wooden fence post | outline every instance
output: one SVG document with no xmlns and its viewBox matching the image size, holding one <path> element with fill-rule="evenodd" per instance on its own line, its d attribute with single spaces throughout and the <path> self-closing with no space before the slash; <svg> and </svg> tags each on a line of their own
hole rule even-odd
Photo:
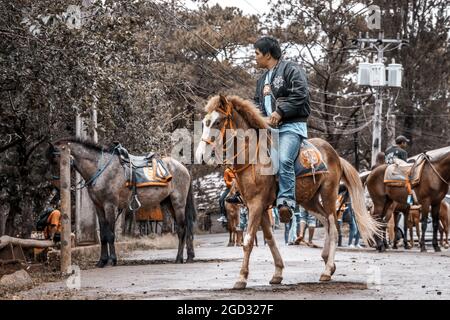
<svg viewBox="0 0 450 320">
<path fill-rule="evenodd" d="M 61 151 L 60 172 L 61 211 L 61 223 L 62 227 L 61 236 L 61 272 L 64 274 L 68 274 L 71 269 L 71 200 L 70 187 L 71 183 L 70 168 L 70 148 L 63 146 Z"/>
</svg>

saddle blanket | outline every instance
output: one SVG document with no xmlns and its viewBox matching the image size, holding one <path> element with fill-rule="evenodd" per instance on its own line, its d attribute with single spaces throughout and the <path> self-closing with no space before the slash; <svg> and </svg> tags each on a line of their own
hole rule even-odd
<svg viewBox="0 0 450 320">
<path fill-rule="evenodd" d="M 400 160 L 399 162 L 397 158 L 395 163 L 388 166 L 385 171 L 384 180 L 384 184 L 391 186 L 396 186 L 401 187 L 409 185 L 412 187 L 416 186 L 420 181 L 421 176 L 425 162 L 423 158 L 414 164 L 410 164 Z"/>
<path fill-rule="evenodd" d="M 295 162 L 295 173 L 297 177 L 310 176 L 317 174 L 322 174 L 328 172 L 327 166 L 323 160 L 323 157 L 320 151 L 311 143 L 304 139 L 300 148 L 300 152 L 298 157 Z"/>
<path fill-rule="evenodd" d="M 143 167 L 130 167 L 125 165 L 126 176 L 127 180 L 126 186 L 130 187 L 135 185 L 136 187 L 161 186 L 167 186 L 171 180 L 172 176 L 169 171 L 165 164 L 161 159 L 157 159 L 154 157 L 147 163 L 150 165 Z"/>
<path fill-rule="evenodd" d="M 154 221 L 163 221 L 163 213 L 161 208 L 158 204 L 158 206 L 147 209 L 141 208 L 138 209 L 136 215 L 136 221 L 149 221 L 147 220 Z"/>
</svg>

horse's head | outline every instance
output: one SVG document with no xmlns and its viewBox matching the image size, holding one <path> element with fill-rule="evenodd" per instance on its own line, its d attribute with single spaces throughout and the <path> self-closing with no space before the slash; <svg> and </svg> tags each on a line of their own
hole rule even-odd
<svg viewBox="0 0 450 320">
<path fill-rule="evenodd" d="M 214 164 L 216 152 L 216 143 L 220 143 L 218 139 L 224 139 L 226 129 L 234 129 L 232 119 L 233 106 L 231 102 L 229 102 L 225 96 L 219 95 L 210 99 L 206 107 L 207 114 L 202 121 L 202 137 L 196 151 L 196 160 L 200 163 L 206 163 L 210 165 Z M 212 147 L 210 159 L 205 159 L 208 145 Z"/>
</svg>

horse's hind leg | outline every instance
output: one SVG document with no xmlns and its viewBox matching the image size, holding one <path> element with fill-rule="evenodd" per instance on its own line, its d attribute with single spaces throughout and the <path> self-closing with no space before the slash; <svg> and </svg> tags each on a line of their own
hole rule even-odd
<svg viewBox="0 0 450 320">
<path fill-rule="evenodd" d="M 262 227 L 264 238 L 270 249 L 274 260 L 275 267 L 275 271 L 273 276 L 269 283 L 272 284 L 280 284 L 283 278 L 282 274 L 284 267 L 283 261 L 275 241 L 273 234 L 270 220 L 268 214 L 263 214 L 262 221 Z"/>
<path fill-rule="evenodd" d="M 440 252 L 441 250 L 437 239 L 437 235 L 439 227 L 439 220 L 440 222 L 439 216 L 440 204 L 439 204 L 435 206 L 432 206 L 432 216 L 433 234 L 433 238 L 432 242 L 435 252 Z"/>
<path fill-rule="evenodd" d="M 338 235 L 337 231 L 336 222 L 336 216 L 333 214 L 328 214 L 328 220 L 327 233 L 325 242 L 324 247 L 322 251 L 322 257 L 325 263 L 325 269 L 320 278 L 320 281 L 327 281 L 331 280 L 331 277 L 334 273 L 336 269 L 335 260 L 335 255 Z M 320 211 L 324 211 L 322 207 Z M 321 213 L 324 214 L 325 212 Z"/>
<path fill-rule="evenodd" d="M 177 256 L 175 262 L 176 263 L 183 263 L 183 253 L 186 240 L 186 224 L 184 210 L 184 206 L 178 206 L 176 207 L 174 206 L 176 220 L 177 226 L 177 233 L 179 241 L 178 248 Z"/>
</svg>

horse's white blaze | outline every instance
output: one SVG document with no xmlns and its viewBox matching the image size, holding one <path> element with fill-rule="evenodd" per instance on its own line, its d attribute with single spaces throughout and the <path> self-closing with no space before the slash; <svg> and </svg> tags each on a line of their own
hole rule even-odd
<svg viewBox="0 0 450 320">
<path fill-rule="evenodd" d="M 204 154 L 205 154 L 206 148 L 206 142 L 203 140 L 210 140 L 211 136 L 211 128 L 214 123 L 220 116 L 219 112 L 214 111 L 211 113 L 206 115 L 203 121 L 202 140 L 199 144 L 196 150 L 196 159 L 198 163 L 202 163 L 202 159 Z"/>
<path fill-rule="evenodd" d="M 248 246 L 250 242 L 251 238 L 250 234 L 246 234 L 244 238 L 244 246 Z"/>
</svg>

